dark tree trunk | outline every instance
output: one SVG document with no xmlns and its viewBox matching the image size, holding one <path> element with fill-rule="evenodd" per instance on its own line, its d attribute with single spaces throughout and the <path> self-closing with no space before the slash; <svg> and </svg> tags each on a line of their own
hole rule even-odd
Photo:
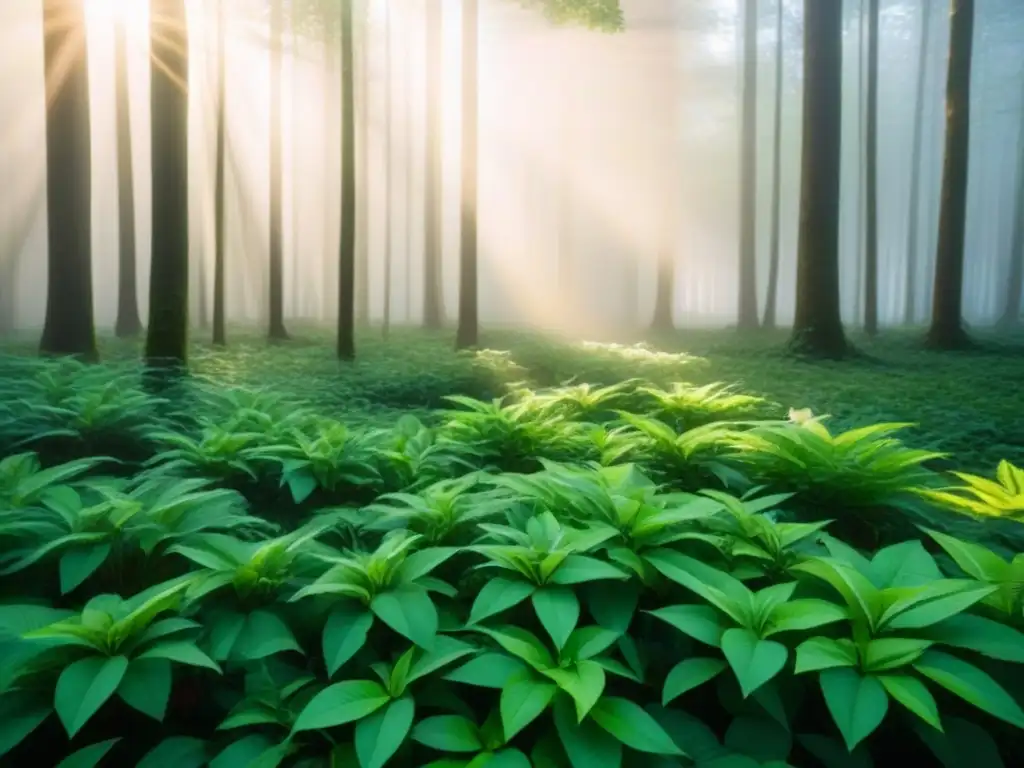
<svg viewBox="0 0 1024 768">
<path fill-rule="evenodd" d="M 781 161 L 782 131 L 784 40 L 783 24 L 784 18 L 784 0 L 777 0 L 778 5 L 776 37 L 775 88 L 775 104 L 773 126 L 773 163 L 770 256 L 765 308 L 762 322 L 763 328 L 774 329 L 776 322 L 776 317 L 779 267 L 780 262 L 781 198 Z"/>
<path fill-rule="evenodd" d="M 865 284 L 864 329 L 869 336 L 877 335 L 878 329 L 878 200 L 877 188 L 878 104 L 879 28 L 879 0 L 869 0 L 869 9 L 867 99 L 866 174 L 866 240 L 864 280 Z"/>
<path fill-rule="evenodd" d="M 823 3 L 818 0 L 804 0 L 804 85 L 802 174 L 795 316 L 791 346 L 792 351 L 821 357 L 841 358 L 848 350 L 840 315 L 838 234 L 839 230 L 842 60 L 842 4 L 839 0 Z"/>
<path fill-rule="evenodd" d="M 187 359 L 189 300 L 188 135 L 188 35 L 184 0 L 151 0 L 151 70 L 152 255 L 149 294 L 149 311 L 145 355 L 150 365 L 184 365 Z"/>
<path fill-rule="evenodd" d="M 757 0 L 746 0 L 744 15 L 744 63 L 742 113 L 741 159 L 741 183 L 738 322 L 738 329 L 758 328 L 756 238 L 757 94 L 757 48 L 758 14 Z"/>
<path fill-rule="evenodd" d="M 115 33 L 116 122 L 118 181 L 119 267 L 118 307 L 114 333 L 121 338 L 135 337 L 141 332 L 142 326 L 138 308 L 136 260 L 136 239 L 133 168 L 127 53 L 125 22 L 122 18 L 116 25 Z"/>
<path fill-rule="evenodd" d="M 215 250 L 213 304 L 213 335 L 212 340 L 215 345 L 225 345 L 227 340 L 226 335 L 226 303 L 225 299 L 226 257 L 225 178 L 226 108 L 226 51 L 225 0 L 218 0 L 217 13 L 217 86 L 218 90 L 217 103 L 215 195 Z"/>
<path fill-rule="evenodd" d="M 361 37 L 359 48 L 360 52 L 358 61 L 360 84 L 360 92 L 356 101 L 357 108 L 358 132 L 356 139 L 359 158 L 356 164 L 357 182 L 356 189 L 361 201 L 358 207 L 356 268 L 355 277 L 357 284 L 355 291 L 356 316 L 359 323 L 367 326 L 370 322 L 370 299 L 369 244 L 370 240 L 369 197 L 370 188 L 369 175 L 369 145 L 368 141 L 370 113 L 369 108 L 369 51 L 367 31 L 368 27 L 365 21 L 360 25 Z"/>
<path fill-rule="evenodd" d="M 1010 327 L 1019 323 L 1024 301 L 1024 113 L 1022 113 L 1017 152 L 1017 182 L 1014 201 L 1015 217 L 1008 272 L 1004 310 L 998 322 L 1001 327 Z"/>
<path fill-rule="evenodd" d="M 383 132 L 384 137 L 384 228 L 383 301 L 382 334 L 385 339 L 389 337 L 391 317 L 393 245 L 392 166 L 392 85 L 391 38 L 392 36 L 390 7 L 387 3 L 384 7 L 385 46 L 384 59 L 384 89 L 385 111 Z"/>
<path fill-rule="evenodd" d="M 93 313 L 91 254 L 91 142 L 85 12 L 82 0 L 43 0 L 45 77 L 47 94 L 52 94 L 46 117 L 48 254 L 48 283 L 45 321 L 40 347 L 42 354 L 77 355 L 90 360 L 97 358 Z"/>
<path fill-rule="evenodd" d="M 478 145 L 478 0 L 465 0 L 462 10 L 462 188 L 458 324 L 456 338 L 456 350 L 476 347 L 479 339 L 478 289 L 478 239 L 477 235 L 478 173 L 477 165 Z"/>
<path fill-rule="evenodd" d="M 269 318 L 268 335 L 271 340 L 288 339 L 284 321 L 283 297 L 283 214 L 282 195 L 283 169 L 282 165 L 283 123 L 281 85 L 282 77 L 282 54 L 283 0 L 272 0 L 271 9 L 270 51 L 271 55 L 269 93 L 270 98 L 269 217 Z"/>
<path fill-rule="evenodd" d="M 657 332 L 668 332 L 674 329 L 673 307 L 675 274 L 674 254 L 669 250 L 665 250 L 659 257 L 657 270 L 655 303 L 651 328 Z"/>
<path fill-rule="evenodd" d="M 341 0 L 341 89 L 342 93 L 341 158 L 342 172 L 341 185 L 338 305 L 336 353 L 340 360 L 352 361 L 355 357 L 355 342 L 354 335 L 355 315 L 354 296 L 356 215 L 355 120 L 353 29 L 353 0 Z"/>
<path fill-rule="evenodd" d="M 913 142 L 911 160 L 908 228 L 906 254 L 906 273 L 904 303 L 904 323 L 910 325 L 916 321 L 917 267 L 919 254 L 920 180 L 924 122 L 923 117 L 928 55 L 930 44 L 931 15 L 933 6 L 932 0 L 922 0 L 920 14 L 921 22 L 921 35 L 918 62 L 914 115 Z"/>
<path fill-rule="evenodd" d="M 440 329 L 444 323 L 443 276 L 442 259 L 443 248 L 442 235 L 442 181 L 441 176 L 443 133 L 442 111 L 443 105 L 443 0 L 427 0 L 426 38 L 426 136 L 425 181 L 425 214 L 423 324 L 428 329 Z"/>
<path fill-rule="evenodd" d="M 957 349 L 970 343 L 962 324 L 962 300 L 968 171 L 969 167 L 970 89 L 974 21 L 974 0 L 951 0 L 950 23 L 950 49 L 946 93 L 946 129 L 939 234 L 933 290 L 932 320 L 927 339 L 929 346 L 941 349 Z"/>
</svg>

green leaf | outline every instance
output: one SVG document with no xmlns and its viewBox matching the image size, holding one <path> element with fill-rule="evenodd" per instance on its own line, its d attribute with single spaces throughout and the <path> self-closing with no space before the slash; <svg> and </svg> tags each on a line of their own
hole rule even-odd
<svg viewBox="0 0 1024 768">
<path fill-rule="evenodd" d="M 19 744 L 33 732 L 49 715 L 52 710 L 48 707 L 34 706 L 25 702 L 19 697 L 15 695 L 0 696 L 0 758 Z"/>
<path fill-rule="evenodd" d="M 921 632 L 922 636 L 937 643 L 974 651 L 998 660 L 1024 664 L 1024 633 L 1002 623 L 984 617 L 968 614 L 960 614 L 927 628 Z"/>
<path fill-rule="evenodd" d="M 91 544 L 70 549 L 63 553 L 59 562 L 59 571 L 61 594 L 68 594 L 81 584 L 100 567 L 110 554 L 111 546 L 109 542 Z"/>
<path fill-rule="evenodd" d="M 625 745 L 639 751 L 652 754 L 685 756 L 655 719 L 638 705 L 626 699 L 615 697 L 603 697 L 590 712 L 591 716 L 598 725 Z"/>
<path fill-rule="evenodd" d="M 415 586 L 406 586 L 378 594 L 373 598 L 370 607 L 374 614 L 396 632 L 404 636 L 420 647 L 429 650 L 432 645 L 438 629 L 438 613 L 426 589 Z"/>
<path fill-rule="evenodd" d="M 974 723 L 955 717 L 946 717 L 944 721 L 944 733 L 916 721 L 912 723 L 915 732 L 939 760 L 943 768 L 1005 768 L 998 746 L 987 730 Z"/>
<path fill-rule="evenodd" d="M 889 630 L 898 630 L 919 629 L 933 625 L 964 611 L 998 590 L 996 586 L 979 584 L 972 581 L 947 580 L 934 583 L 921 588 L 918 594 L 897 601 L 889 606 L 882 615 L 879 622 L 879 627 Z"/>
<path fill-rule="evenodd" d="M 299 714 L 293 727 L 293 732 L 331 728 L 340 725 L 359 720 L 371 714 L 387 704 L 390 700 L 387 690 L 378 683 L 371 681 L 356 680 L 342 682 L 328 686 L 310 700 Z"/>
<path fill-rule="evenodd" d="M 864 743 L 851 753 L 845 747 L 842 743 L 829 737 L 816 734 L 800 734 L 798 738 L 801 745 L 813 756 L 819 760 L 824 768 L 874 768 L 874 764 Z"/>
<path fill-rule="evenodd" d="M 460 551 L 455 547 L 431 547 L 414 552 L 407 556 L 398 570 L 397 576 L 404 583 L 409 584 L 422 577 L 427 575 Z"/>
<path fill-rule="evenodd" d="M 695 688 L 712 679 L 727 667 L 727 663 L 721 659 L 696 657 L 679 662 L 671 669 L 664 682 L 662 694 L 662 703 L 665 707 L 673 700 L 684 693 Z"/>
<path fill-rule="evenodd" d="M 323 652 L 329 678 L 331 677 L 364 646 L 373 623 L 374 615 L 357 602 L 341 601 L 333 608 L 324 627 L 322 639 Z"/>
<path fill-rule="evenodd" d="M 978 708 L 1019 728 L 1024 728 L 1024 712 L 1012 696 L 985 672 L 969 663 L 940 651 L 928 650 L 914 666 L 918 672 Z"/>
<path fill-rule="evenodd" d="M 551 587 L 545 587 L 533 593 L 532 598 L 533 607 L 542 625 L 552 639 L 556 648 L 560 651 L 575 628 L 580 614 L 580 604 L 572 590 L 567 588 Z"/>
<path fill-rule="evenodd" d="M 503 689 L 500 698 L 500 711 L 504 735 L 506 742 L 510 741 L 515 735 L 543 713 L 548 706 L 557 689 L 554 684 L 529 678 L 514 680 Z"/>
<path fill-rule="evenodd" d="M 872 630 L 876 628 L 878 609 L 880 602 L 880 592 L 868 578 L 843 561 L 829 557 L 814 557 L 804 561 L 795 566 L 790 570 L 807 573 L 831 585 L 843 598 L 851 612 L 851 618 L 862 621 Z"/>
<path fill-rule="evenodd" d="M 467 752 L 478 752 L 484 749 L 477 725 L 467 718 L 455 715 L 441 715 L 428 718 L 416 724 L 411 735 L 412 739 L 437 751 L 454 753 Z"/>
<path fill-rule="evenodd" d="M 244 737 L 234 742 L 219 753 L 209 762 L 209 768 L 237 768 L 244 766 L 251 768 L 262 756 L 275 747 L 275 743 L 263 734 L 255 733 Z"/>
<path fill-rule="evenodd" d="M 358 722 L 355 728 L 355 746 L 361 768 L 381 768 L 397 752 L 410 730 L 415 715 L 415 702 L 410 696 L 403 696 Z"/>
<path fill-rule="evenodd" d="M 544 674 L 555 682 L 561 690 L 565 691 L 574 700 L 578 721 L 582 721 L 603 693 L 606 680 L 604 669 L 597 662 L 584 660 L 576 664 L 574 668 L 546 670 Z"/>
<path fill-rule="evenodd" d="M 482 654 L 471 660 L 445 675 L 444 680 L 494 689 L 502 689 L 508 684 L 511 678 L 525 671 L 529 668 L 517 658 L 511 657 L 501 653 L 494 652 Z"/>
<path fill-rule="evenodd" d="M 903 638 L 886 638 L 871 639 L 865 648 L 863 665 L 866 672 L 880 672 L 896 669 L 911 664 L 922 656 L 932 643 L 926 640 Z"/>
<path fill-rule="evenodd" d="M 137 656 L 135 660 L 166 660 L 194 667 L 210 669 L 220 674 L 220 666 L 204 653 L 193 643 L 185 641 L 170 641 L 155 645 Z"/>
<path fill-rule="evenodd" d="M 622 744 L 610 734 L 590 719 L 579 722 L 565 696 L 559 696 L 554 703 L 553 711 L 556 730 L 572 768 L 620 768 L 622 761 Z"/>
<path fill-rule="evenodd" d="M 163 722 L 171 690 L 172 679 L 170 662 L 163 659 L 136 659 L 131 661 L 117 689 L 118 696 L 134 709 L 158 721 Z"/>
<path fill-rule="evenodd" d="M 603 628 L 621 634 L 626 632 L 631 622 L 639 601 L 639 590 L 630 584 L 622 584 L 611 588 L 605 584 L 591 584 L 587 590 L 587 605 L 592 618 Z"/>
<path fill-rule="evenodd" d="M 709 606 L 701 605 L 677 605 L 649 611 L 650 614 L 670 624 L 690 637 L 712 647 L 719 647 L 724 629 L 720 621 L 718 612 Z"/>
<path fill-rule="evenodd" d="M 594 626 L 579 627 L 571 634 L 562 650 L 561 657 L 566 660 L 578 661 L 593 658 L 605 650 L 618 640 L 622 633 Z"/>
<path fill-rule="evenodd" d="M 68 734 L 72 738 L 115 692 L 124 676 L 128 666 L 128 659 L 122 656 L 108 657 L 90 656 L 75 662 L 65 668 L 58 679 L 55 694 L 55 709 Z"/>
<path fill-rule="evenodd" d="M 853 669 L 845 668 L 833 668 L 820 673 L 820 683 L 826 704 L 845 741 L 848 750 L 852 751 L 863 740 L 876 730 L 883 721 L 888 709 L 888 697 L 884 687 L 876 677 L 863 676 Z"/>
<path fill-rule="evenodd" d="M 909 675 L 880 675 L 878 678 L 890 696 L 920 718 L 926 723 L 939 731 L 943 730 L 936 701 L 925 685 L 918 679 Z"/>
<path fill-rule="evenodd" d="M 147 753 L 135 768 L 202 768 L 207 762 L 208 757 L 206 742 L 200 739 L 188 737 L 169 737 Z"/>
<path fill-rule="evenodd" d="M 256 610 L 249 614 L 232 650 L 234 655 L 240 659 L 250 661 L 257 661 L 279 653 L 291 651 L 302 653 L 301 649 L 289 627 L 277 614 L 264 610 Z"/>
<path fill-rule="evenodd" d="M 848 609 L 829 601 L 809 598 L 793 600 L 776 606 L 770 614 L 769 628 L 765 636 L 785 631 L 802 631 L 849 619 Z"/>
<path fill-rule="evenodd" d="M 629 576 L 614 566 L 601 560 L 583 555 L 573 554 L 567 556 L 547 581 L 547 583 L 566 586 L 595 581 L 612 579 L 619 580 L 628 580 Z"/>
<path fill-rule="evenodd" d="M 525 600 L 535 592 L 536 586 L 525 581 L 501 578 L 490 579 L 479 592 L 472 606 L 469 619 L 469 624 L 474 624 L 511 608 Z"/>
<path fill-rule="evenodd" d="M 754 764 L 760 767 L 768 765 L 773 761 L 785 761 L 789 756 L 792 746 L 792 736 L 789 731 L 773 719 L 761 716 L 743 715 L 734 718 L 725 733 L 724 745 L 738 754 L 756 759 Z"/>
<path fill-rule="evenodd" d="M 505 650 L 526 662 L 531 666 L 539 670 L 547 669 L 555 666 L 555 662 L 546 646 L 534 635 L 529 631 L 513 626 L 506 626 L 496 630 L 482 628 L 478 630 L 488 635 L 502 646 Z"/>
<path fill-rule="evenodd" d="M 446 635 L 437 635 L 431 650 L 421 654 L 413 664 L 407 676 L 407 685 L 452 663 L 465 656 L 478 653 L 478 648 Z"/>
<path fill-rule="evenodd" d="M 744 698 L 748 696 L 777 675 L 783 669 L 788 657 L 788 649 L 781 644 L 770 640 L 762 640 L 752 631 L 745 629 L 729 629 L 723 633 L 721 643 L 722 651 L 733 670 L 740 685 Z"/>
<path fill-rule="evenodd" d="M 67 756 L 55 768 L 93 768 L 98 765 L 116 744 L 121 740 L 120 736 L 84 747 Z"/>
<path fill-rule="evenodd" d="M 840 640 L 820 636 L 810 638 L 797 646 L 796 652 L 795 673 L 799 674 L 826 669 L 840 667 L 853 667 L 858 665 L 858 653 L 856 647 L 851 641 L 846 639 Z"/>
</svg>

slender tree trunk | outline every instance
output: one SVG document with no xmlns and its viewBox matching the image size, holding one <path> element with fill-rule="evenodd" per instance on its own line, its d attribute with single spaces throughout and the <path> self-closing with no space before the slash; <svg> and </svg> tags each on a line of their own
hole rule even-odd
<svg viewBox="0 0 1024 768">
<path fill-rule="evenodd" d="M 81 0 L 43 0 L 45 74 L 49 108 L 46 117 L 48 246 L 48 283 L 45 321 L 40 347 L 42 354 L 77 355 L 92 360 L 97 358 L 93 314 L 91 239 L 91 140 L 85 10 Z"/>
<path fill-rule="evenodd" d="M 369 196 L 370 192 L 369 169 L 369 145 L 368 141 L 370 116 L 369 57 L 368 25 L 364 14 L 360 27 L 360 37 L 358 63 L 360 86 L 360 92 L 357 96 L 357 141 L 358 159 L 355 170 L 358 175 L 356 188 L 362 202 L 358 207 L 356 269 L 356 315 L 359 323 L 367 326 L 370 322 L 370 244 Z"/>
<path fill-rule="evenodd" d="M 931 16 L 934 3 L 930 0 L 923 0 L 920 4 L 921 34 L 918 62 L 914 114 L 913 141 L 911 153 L 908 229 L 906 252 L 906 271 L 904 303 L 904 324 L 910 325 L 916 321 L 917 269 L 919 255 L 920 181 L 924 122 L 923 118 L 927 64 L 930 45 Z"/>
<path fill-rule="evenodd" d="M 776 312 L 780 258 L 781 202 L 781 164 L 782 132 L 784 41 L 783 23 L 784 19 L 784 0 L 777 0 L 778 5 L 776 35 L 775 88 L 775 104 L 773 124 L 773 161 L 770 257 L 766 301 L 762 323 L 763 327 L 773 329 L 776 323 Z"/>
<path fill-rule="evenodd" d="M 758 7 L 757 0 L 745 0 L 744 21 L 744 66 L 742 108 L 741 189 L 738 318 L 738 329 L 758 328 L 757 296 L 756 225 L 757 102 L 757 53 Z"/>
<path fill-rule="evenodd" d="M 934 281 L 932 318 L 927 340 L 930 346 L 942 349 L 961 348 L 970 342 L 962 324 L 962 300 L 968 171 L 969 167 L 970 89 L 974 20 L 974 0 L 951 0 L 950 23 L 950 48 L 946 93 L 946 130 L 939 234 Z"/>
<path fill-rule="evenodd" d="M 213 344 L 218 345 L 226 345 L 226 308 L 225 293 L 226 239 L 225 198 L 225 153 L 226 131 L 226 45 L 225 4 L 228 0 L 218 0 L 217 9 L 217 85 L 218 91 L 217 104 L 215 194 L 215 250 L 213 304 Z"/>
<path fill-rule="evenodd" d="M 288 339 L 284 321 L 283 297 L 283 216 L 282 193 L 283 174 L 282 155 L 283 143 L 282 82 L 282 54 L 283 0 L 271 0 L 270 78 L 269 88 L 270 104 L 269 197 L 269 316 L 268 337 L 272 340 Z"/>
<path fill-rule="evenodd" d="M 338 359 L 350 361 L 355 359 L 354 327 L 355 323 L 354 289 L 355 265 L 355 237 L 357 224 L 355 150 L 355 114 L 353 32 L 353 0 L 341 0 L 341 54 L 342 126 L 341 161 L 342 169 L 339 260 L 339 290 L 336 351 Z"/>
<path fill-rule="evenodd" d="M 878 156 L 878 93 L 879 41 L 879 0 L 869 0 L 869 10 L 867 98 L 866 174 L 866 215 L 865 288 L 864 327 L 867 334 L 872 337 L 878 333 L 878 212 L 877 168 Z"/>
<path fill-rule="evenodd" d="M 405 259 L 403 267 L 404 271 L 404 317 L 407 324 L 412 325 L 412 279 L 413 223 L 414 219 L 413 208 L 413 164 L 415 151 L 414 142 L 415 131 L 413 127 L 414 113 L 412 79 L 413 69 L 410 49 L 412 40 L 405 38 L 406 52 L 403 58 L 405 87 L 404 92 L 406 110 L 405 129 L 406 133 L 405 142 L 406 149 L 405 166 L 406 173 L 405 184 Z M 406 31 L 410 26 L 406 25 Z"/>
<path fill-rule="evenodd" d="M 151 69 L 152 245 L 148 322 L 145 355 L 149 365 L 167 364 L 183 365 L 187 360 L 189 291 L 188 144 L 188 40 L 185 0 L 151 0 Z"/>
<path fill-rule="evenodd" d="M 1008 272 L 1004 310 L 997 324 L 1003 327 L 1010 327 L 1019 324 L 1024 302 L 1024 100 L 1022 100 L 1022 111 L 1017 150 L 1017 182 L 1014 201 L 1015 217 Z"/>
<path fill-rule="evenodd" d="M 303 172 L 299 160 L 302 150 L 301 136 L 298 127 L 300 110 L 299 95 L 300 76 L 299 72 L 300 50 L 300 37 L 298 31 L 298 23 L 299 5 L 293 1 L 290 15 L 291 59 L 291 95 L 290 104 L 292 129 L 291 136 L 292 156 L 291 179 L 291 275 L 293 305 L 292 310 L 292 317 L 305 317 L 307 285 L 301 269 L 301 251 L 300 234 L 301 198 L 300 191 L 303 185 L 298 182 Z"/>
<path fill-rule="evenodd" d="M 437 330 L 444 326 L 443 269 L 442 202 L 443 100 L 443 0 L 427 0 L 426 13 L 426 117 L 424 251 L 424 289 L 423 320 L 425 328 Z"/>
<path fill-rule="evenodd" d="M 391 45 L 392 31 L 390 5 L 386 4 L 384 20 L 385 33 L 384 96 L 385 101 L 384 132 L 385 155 L 384 162 L 384 249 L 383 302 L 382 334 L 385 339 L 389 337 L 391 318 L 393 243 L 392 166 L 393 145 L 392 140 L 392 62 Z"/>
<path fill-rule="evenodd" d="M 322 151 L 325 162 L 325 170 L 322 189 L 324 209 L 323 227 L 324 253 L 322 263 L 322 279 L 323 291 L 321 315 L 323 319 L 330 318 L 333 298 L 328 287 L 332 282 L 336 258 L 332 252 L 333 226 L 337 212 L 334 206 L 332 183 L 334 175 L 328 170 L 340 129 L 335 123 L 336 113 L 329 98 L 325 98 L 323 103 L 324 113 L 324 143 Z M 329 92 L 336 85 L 340 94 L 340 84 L 334 83 L 334 73 L 339 70 L 338 61 L 340 42 L 333 39 L 329 31 L 325 30 L 324 49 L 324 80 L 325 90 Z"/>
<path fill-rule="evenodd" d="M 462 11 L 462 188 L 458 324 L 456 338 L 456 349 L 474 348 L 479 342 L 477 209 L 478 201 L 478 28 L 478 0 L 464 0 Z"/>
<path fill-rule="evenodd" d="M 673 312 L 675 273 L 674 255 L 670 250 L 666 250 L 659 256 L 656 280 L 656 288 L 654 312 L 651 328 L 657 332 L 668 332 L 674 330 L 674 323 Z"/>
<path fill-rule="evenodd" d="M 39 218 L 46 211 L 46 185 L 40 180 L 35 186 L 27 204 L 11 210 L 2 210 L 0 222 L 0 333 L 14 331 L 17 326 L 17 284 L 19 268 L 24 254 L 26 244 Z"/>
<path fill-rule="evenodd" d="M 818 0 L 804 0 L 804 88 L 801 202 L 798 252 L 795 318 L 790 346 L 793 351 L 821 357 L 838 358 L 844 356 L 848 350 L 840 314 L 839 234 L 842 56 L 842 4 L 839 0 L 823 3 Z"/>
<path fill-rule="evenodd" d="M 115 29 L 116 129 L 117 137 L 119 254 L 118 309 L 114 333 L 121 338 L 136 337 L 142 329 L 137 300 L 136 244 L 133 166 L 126 34 L 124 19 L 119 19 Z"/>
</svg>

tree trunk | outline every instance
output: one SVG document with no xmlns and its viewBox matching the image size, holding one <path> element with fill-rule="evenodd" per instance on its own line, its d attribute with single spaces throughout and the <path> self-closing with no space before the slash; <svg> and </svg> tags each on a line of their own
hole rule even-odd
<svg viewBox="0 0 1024 768">
<path fill-rule="evenodd" d="M 790 347 L 793 351 L 820 357 L 841 358 L 848 350 L 840 314 L 838 234 L 839 230 L 842 58 L 842 3 L 805 0 L 803 139 L 801 173 L 801 193 L 795 317 Z"/>
<path fill-rule="evenodd" d="M 270 112 L 269 183 L 269 314 L 268 337 L 272 340 L 281 340 L 289 338 L 284 323 L 283 298 L 283 217 L 282 194 L 283 173 L 282 160 L 283 138 L 283 121 L 281 88 L 282 78 L 282 52 L 283 0 L 271 0 L 270 76 L 269 90 Z"/>
<path fill-rule="evenodd" d="M 939 234 L 933 290 L 932 320 L 927 339 L 929 345 L 941 349 L 956 349 L 970 343 L 962 324 L 962 300 L 968 171 L 969 167 L 970 89 L 974 21 L 974 0 L 951 0 L 950 23 L 950 47 L 946 93 L 946 129 Z"/>
<path fill-rule="evenodd" d="M 215 254 L 213 300 L 213 344 L 218 345 L 226 345 L 226 312 L 225 293 L 226 239 L 225 198 L 225 153 L 226 131 L 226 47 L 225 4 L 228 0 L 218 0 L 217 11 L 217 86 L 218 90 L 217 103 L 215 195 Z"/>
<path fill-rule="evenodd" d="M 477 208 L 478 200 L 478 45 L 478 0 L 466 0 L 462 6 L 462 189 L 458 324 L 456 338 L 456 349 L 474 348 L 479 341 Z"/>
<path fill-rule="evenodd" d="M 339 260 L 339 290 L 336 350 L 337 357 L 341 360 L 352 361 L 355 357 L 355 344 L 354 335 L 355 315 L 354 296 L 356 215 L 355 122 L 353 31 L 353 0 L 341 0 L 341 58 L 342 122 L 341 163 L 342 167 Z"/>
<path fill-rule="evenodd" d="M 334 177 L 329 170 L 333 159 L 335 143 L 338 139 L 340 127 L 334 123 L 336 114 L 330 99 L 323 99 L 323 133 L 324 141 L 322 151 L 325 164 L 322 192 L 322 201 L 324 206 L 323 227 L 323 244 L 324 250 L 321 276 L 323 289 L 322 296 L 321 317 L 326 320 L 331 314 L 333 297 L 328 287 L 333 282 L 336 260 L 332 252 L 333 225 L 337 211 L 334 207 L 332 183 Z M 334 73 L 340 69 L 338 62 L 340 41 L 332 39 L 329 22 L 324 34 L 324 89 L 329 92 L 336 85 L 340 94 L 340 76 L 337 84 L 334 80 Z"/>
<path fill-rule="evenodd" d="M 764 328 L 773 329 L 776 323 L 778 277 L 780 260 L 781 162 L 783 93 L 784 33 L 783 29 L 784 13 L 784 0 L 777 0 L 778 5 L 776 37 L 775 88 L 775 106 L 773 124 L 773 161 L 771 231 L 769 271 L 765 306 L 762 324 Z"/>
<path fill-rule="evenodd" d="M 651 329 L 657 332 L 671 332 L 674 328 L 673 308 L 675 273 L 674 254 L 667 250 L 660 255 L 657 268 L 655 304 Z"/>
<path fill-rule="evenodd" d="M 1024 298 L 1024 101 L 1022 101 L 1021 123 L 1017 151 L 1017 180 L 1014 207 L 1017 213 L 1015 217 L 1008 272 L 1004 310 L 998 322 L 1001 327 L 1015 326 L 1020 320 Z"/>
<path fill-rule="evenodd" d="M 423 323 L 425 328 L 437 330 L 444 325 L 443 270 L 442 196 L 443 102 L 443 0 L 427 0 L 426 15 L 426 121 L 424 283 Z"/>
<path fill-rule="evenodd" d="M 0 333 L 10 332 L 17 328 L 17 287 L 18 273 L 25 246 L 38 219 L 46 209 L 46 186 L 41 180 L 36 184 L 26 206 L 3 211 L 3 218 L 0 222 Z"/>
<path fill-rule="evenodd" d="M 356 139 L 359 157 L 355 171 L 358 175 L 356 188 L 361 200 L 358 210 L 358 218 L 356 231 L 357 261 L 355 276 L 357 283 L 355 291 L 356 315 L 359 323 L 367 326 L 370 322 L 370 286 L 369 257 L 370 230 L 369 205 L 370 193 L 369 170 L 369 145 L 368 141 L 370 116 L 369 57 L 368 25 L 364 14 L 363 20 L 360 26 L 360 54 L 358 60 L 359 74 L 361 90 L 356 101 L 357 108 L 358 132 Z"/>
<path fill-rule="evenodd" d="M 392 33 L 390 5 L 386 4 L 384 8 L 385 45 L 384 86 L 385 111 L 383 132 L 384 138 L 384 256 L 382 334 L 384 339 L 389 338 L 391 315 L 393 243 L 392 168 L 392 82 L 391 41 Z"/>
<path fill-rule="evenodd" d="M 119 249 L 119 271 L 118 304 L 115 333 L 119 338 L 136 337 L 142 329 L 137 300 L 136 240 L 133 168 L 128 71 L 125 20 L 119 19 L 115 28 L 116 128 L 117 140 L 118 195 Z"/>
<path fill-rule="evenodd" d="M 738 329 L 750 329 L 758 327 L 757 297 L 756 224 L 757 104 L 757 51 L 758 9 L 757 0 L 745 0 L 744 23 L 744 64 L 742 110 L 740 243 L 739 264 Z"/>
<path fill-rule="evenodd" d="M 913 142 L 911 158 L 908 228 L 906 252 L 906 269 L 904 305 L 904 323 L 910 325 L 916 321 L 917 266 L 919 245 L 920 188 L 921 161 L 924 124 L 923 115 L 928 56 L 930 44 L 931 15 L 934 3 L 930 0 L 922 0 L 920 14 L 921 22 L 921 36 L 918 61 L 914 114 Z"/>
<path fill-rule="evenodd" d="M 404 125 L 406 134 L 404 143 L 406 148 L 405 167 L 405 258 L 403 267 L 404 271 L 404 316 L 406 324 L 412 325 L 412 279 L 413 223 L 414 219 L 413 208 L 413 166 L 415 153 L 414 140 L 414 112 L 412 79 L 413 69 L 410 51 L 412 40 L 405 39 L 406 51 L 403 57 L 405 87 L 404 91 L 406 108 Z"/>
<path fill-rule="evenodd" d="M 184 365 L 187 359 L 189 300 L 188 133 L 188 39 L 185 0 L 151 0 L 151 69 L 152 245 L 148 324 L 145 354 L 148 364 Z"/>
<path fill-rule="evenodd" d="M 869 0 L 869 8 L 867 99 L 866 176 L 866 213 L 865 288 L 864 325 L 865 331 L 870 337 L 878 333 L 878 195 L 877 187 L 878 101 L 879 31 L 879 0 Z"/>
</svg>

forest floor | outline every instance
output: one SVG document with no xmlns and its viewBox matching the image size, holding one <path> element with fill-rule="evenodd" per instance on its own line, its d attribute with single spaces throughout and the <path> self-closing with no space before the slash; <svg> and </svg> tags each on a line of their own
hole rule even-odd
<svg viewBox="0 0 1024 768">
<path fill-rule="evenodd" d="M 990 474 L 1001 457 L 1024 465 L 1024 335 L 979 336 L 983 344 L 976 352 L 934 353 L 921 348 L 922 332 L 888 331 L 876 339 L 852 336 L 861 356 L 844 362 L 805 362 L 784 355 L 786 332 L 682 331 L 650 342 L 645 351 L 632 346 L 564 341 L 524 331 L 487 330 L 481 339 L 485 351 L 459 355 L 452 350 L 452 334 L 396 328 L 385 342 L 377 329 L 360 332 L 357 363 L 340 366 L 334 357 L 331 331 L 319 328 L 295 326 L 293 340 L 269 346 L 257 330 L 235 329 L 226 348 L 218 349 L 194 336 L 191 367 L 199 376 L 224 385 L 268 389 L 309 403 L 320 411 L 354 423 L 388 423 L 407 411 L 429 420 L 437 409 L 446 407 L 445 395 L 462 394 L 480 398 L 499 397 L 512 382 L 548 387 L 573 379 L 608 385 L 637 375 L 661 384 L 680 380 L 694 384 L 725 382 L 743 392 L 762 396 L 787 408 L 809 408 L 816 414 L 828 414 L 834 430 L 881 421 L 913 422 L 904 439 L 913 446 L 950 452 L 955 468 Z M 99 344 L 104 361 L 128 361 L 138 357 L 140 344 L 103 336 Z M 0 353 L 33 354 L 35 341 L 23 339 L 0 344 Z"/>
</svg>

